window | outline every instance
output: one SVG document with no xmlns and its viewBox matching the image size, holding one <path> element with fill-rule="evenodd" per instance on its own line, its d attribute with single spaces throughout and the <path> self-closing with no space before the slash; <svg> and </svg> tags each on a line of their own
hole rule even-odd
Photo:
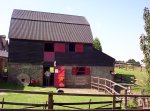
<svg viewBox="0 0 150 111">
<path fill-rule="evenodd" d="M 49 52 L 54 52 L 54 44 L 52 43 L 45 43 L 44 51 Z"/>
<path fill-rule="evenodd" d="M 77 67 L 77 75 L 84 75 L 85 73 L 85 67 Z"/>
<path fill-rule="evenodd" d="M 88 67 L 73 67 L 72 70 L 72 75 L 90 75 L 90 68 Z"/>
<path fill-rule="evenodd" d="M 70 43 L 69 46 L 69 52 L 73 52 L 82 53 L 84 52 L 84 48 L 83 44 L 79 43 L 74 44 L 76 43 Z"/>
<path fill-rule="evenodd" d="M 69 46 L 69 52 L 75 52 L 75 43 L 70 43 Z"/>
</svg>

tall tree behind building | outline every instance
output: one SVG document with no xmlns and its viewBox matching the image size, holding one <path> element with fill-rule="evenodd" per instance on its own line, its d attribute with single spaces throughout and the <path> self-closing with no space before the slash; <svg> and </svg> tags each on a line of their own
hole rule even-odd
<svg viewBox="0 0 150 111">
<path fill-rule="evenodd" d="M 150 13 L 148 8 L 146 7 L 145 6 L 143 17 L 145 23 L 145 27 L 144 27 L 146 34 L 144 35 L 143 33 L 140 38 L 140 43 L 141 49 L 144 55 L 144 61 L 147 71 L 150 77 Z"/>
<path fill-rule="evenodd" d="M 144 85 L 145 87 L 142 86 L 143 90 L 143 92 L 142 90 L 143 94 L 149 94 L 150 92 L 150 13 L 148 8 L 146 6 L 144 9 L 143 18 L 145 23 L 145 27 L 144 27 L 146 34 L 144 35 L 143 33 L 140 38 L 140 43 L 141 49 L 144 55 L 144 57 L 143 61 L 145 64 L 146 69 L 148 73 L 148 77 L 147 82 L 146 80 Z"/>
<path fill-rule="evenodd" d="M 99 39 L 96 37 L 93 42 L 93 44 L 94 48 L 95 48 L 100 51 L 102 51 L 102 47 Z"/>
</svg>

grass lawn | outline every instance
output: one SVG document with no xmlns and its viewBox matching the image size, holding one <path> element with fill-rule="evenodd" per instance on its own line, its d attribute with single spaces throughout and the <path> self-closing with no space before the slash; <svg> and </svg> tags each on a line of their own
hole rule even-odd
<svg viewBox="0 0 150 111">
<path fill-rule="evenodd" d="M 141 85 L 145 82 L 143 81 L 146 81 L 148 76 L 145 70 L 143 71 L 139 71 L 141 70 L 137 68 L 134 70 L 128 70 L 130 69 L 127 70 L 123 69 L 115 68 L 115 72 L 118 74 L 134 75 L 137 80 L 136 79 L 135 85 L 131 88 L 133 88 L 133 92 L 140 93 L 141 92 L 141 88 L 140 90 L 139 85 Z"/>
<path fill-rule="evenodd" d="M 0 102 L 4 97 L 5 101 L 15 102 L 19 102 L 36 103 L 46 103 L 47 99 L 48 101 L 48 97 L 47 95 L 43 95 L 27 94 L 23 94 L 7 93 L 0 93 Z M 109 97 L 93 97 L 77 96 L 60 96 L 56 95 L 58 96 L 54 96 L 54 102 L 89 102 L 90 98 L 91 100 L 91 101 L 95 102 L 96 101 L 105 101 L 109 100 L 109 101 L 113 99 Z M 48 92 L 51 91 L 55 92 L 56 89 L 52 87 L 49 87 L 45 88 L 41 87 L 25 86 L 26 87 L 10 84 L 3 81 L 1 81 L 0 84 L 0 89 L 11 89 L 15 90 L 36 91 Z M 4 108 L 24 108 L 24 106 L 7 105 L 4 105 Z M 78 105 L 74 106 L 71 107 L 74 107 L 79 108 L 88 109 L 89 105 Z M 54 109 L 68 109 L 67 107 L 55 106 L 54 105 Z M 104 105 L 104 104 L 102 105 L 91 105 L 91 108 L 94 108 L 99 107 Z"/>
<path fill-rule="evenodd" d="M 147 75 L 145 71 L 141 71 L 137 69 L 138 70 L 134 69 L 136 70 L 127 70 L 123 69 L 115 68 L 115 72 L 119 74 L 133 75 L 137 78 L 135 79 L 142 80 L 146 79 L 148 75 Z M 138 81 L 137 80 L 137 82 L 138 82 Z"/>
</svg>

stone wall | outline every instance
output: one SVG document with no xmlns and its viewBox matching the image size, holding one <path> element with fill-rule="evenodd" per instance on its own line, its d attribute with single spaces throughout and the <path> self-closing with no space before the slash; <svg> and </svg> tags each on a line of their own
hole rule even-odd
<svg viewBox="0 0 150 111">
<path fill-rule="evenodd" d="M 112 74 L 111 76 L 110 71 L 114 71 L 114 67 L 102 66 L 91 66 L 91 76 L 94 76 L 102 78 L 106 78 L 112 80 Z"/>
<path fill-rule="evenodd" d="M 66 87 L 90 87 L 91 77 L 92 76 L 94 76 L 104 78 L 111 79 L 112 81 L 112 74 L 111 76 L 110 71 L 113 71 L 114 69 L 113 67 L 97 66 L 90 66 L 91 70 L 91 75 L 77 75 L 79 76 L 75 75 L 72 75 L 72 66 L 65 66 L 65 83 Z"/>
<path fill-rule="evenodd" d="M 90 84 L 89 83 L 90 79 L 90 75 L 72 75 L 72 66 L 65 66 L 65 83 L 66 87 L 89 87 Z"/>
<path fill-rule="evenodd" d="M 25 80 L 27 79 L 31 79 L 30 80 L 30 83 L 33 79 L 35 83 L 31 83 L 34 85 L 34 84 L 42 86 L 43 84 L 43 65 L 38 65 L 28 64 L 24 64 L 20 63 L 22 64 L 16 63 L 9 63 L 8 66 L 8 81 L 14 83 L 18 84 L 22 84 L 24 82 L 29 82 L 29 80 Z M 22 78 L 21 80 L 19 79 Z"/>
<path fill-rule="evenodd" d="M 87 88 L 85 87 L 90 87 L 91 76 L 94 76 L 103 78 L 112 79 L 112 77 L 110 73 L 110 71 L 113 71 L 114 69 L 113 67 L 97 66 L 89 66 L 91 70 L 91 74 L 89 75 L 72 75 L 72 66 L 65 66 L 65 87 L 82 87 Z M 22 84 L 19 79 L 20 75 L 26 75 L 30 78 L 30 82 L 32 80 L 38 80 L 38 83 L 35 85 L 39 85 L 42 86 L 43 84 L 43 65 L 24 64 L 14 63 L 9 63 L 8 68 L 8 81 L 13 83 Z"/>
</svg>

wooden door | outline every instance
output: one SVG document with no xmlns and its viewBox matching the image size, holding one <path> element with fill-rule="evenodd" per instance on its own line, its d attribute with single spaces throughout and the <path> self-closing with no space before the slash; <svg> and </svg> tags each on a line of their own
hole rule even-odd
<svg viewBox="0 0 150 111">
<path fill-rule="evenodd" d="M 65 67 L 63 66 L 59 66 L 55 67 L 54 81 L 54 86 L 57 87 L 65 87 Z"/>
</svg>

